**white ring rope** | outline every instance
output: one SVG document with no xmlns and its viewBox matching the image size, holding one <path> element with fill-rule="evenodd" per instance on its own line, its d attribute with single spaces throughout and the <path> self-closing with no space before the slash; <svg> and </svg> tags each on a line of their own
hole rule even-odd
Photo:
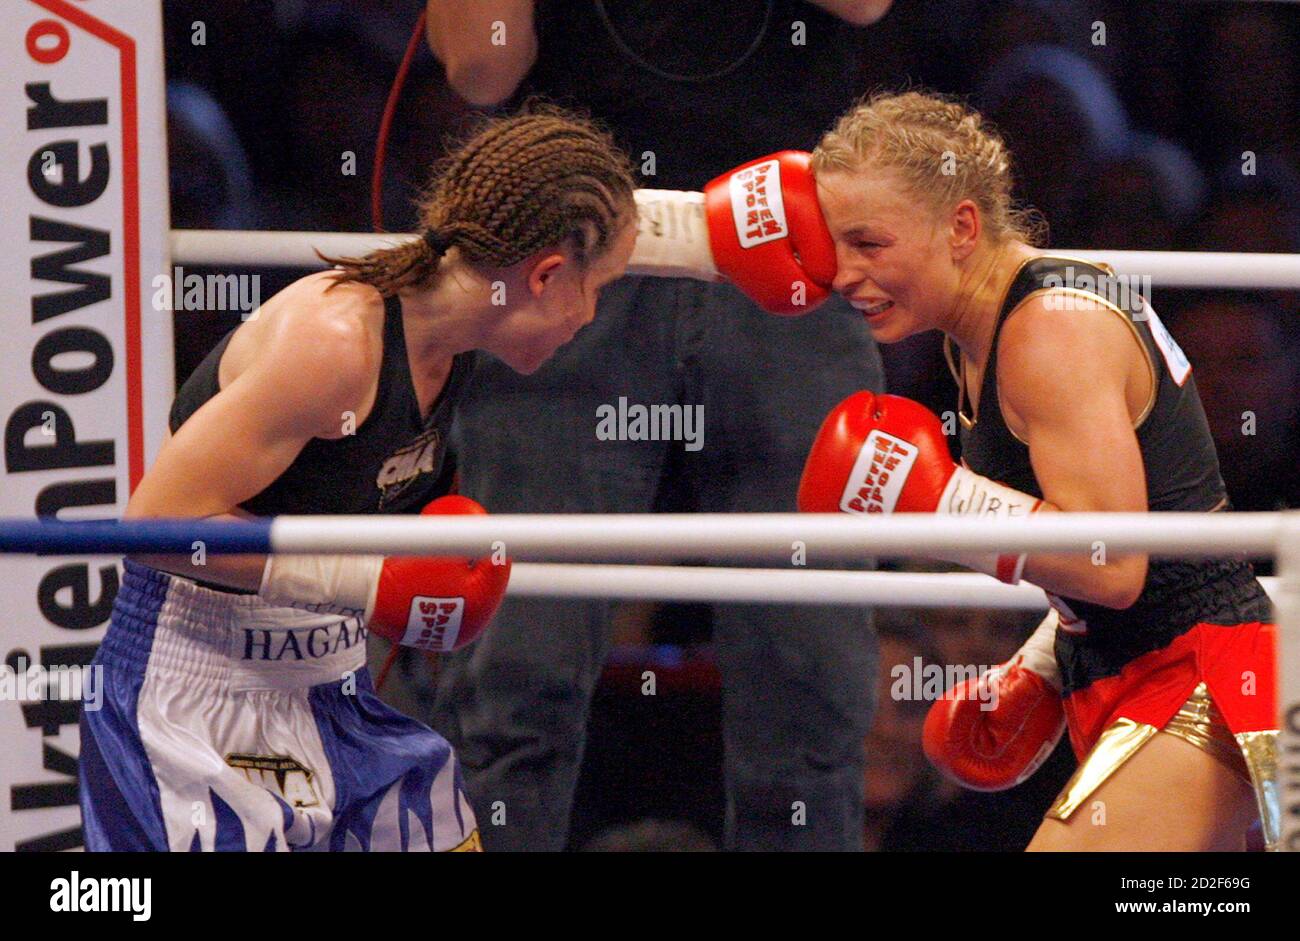
<svg viewBox="0 0 1300 941">
<path fill-rule="evenodd" d="M 386 245 L 391 245 L 414 236 L 326 232 L 173 229 L 169 239 L 173 264 L 224 267 L 323 267 L 314 250 L 333 256 L 356 256 Z M 1147 276 L 1160 288 L 1300 289 L 1300 254 L 1146 251 L 1078 250 L 1054 249 L 1052 253 L 1108 262 L 1122 275 L 1138 277 Z M 658 265 L 631 265 L 629 274 L 663 274 L 665 270 Z"/>
<path fill-rule="evenodd" d="M 1188 558 L 1244 554 L 1260 557 L 1272 556 L 1288 524 L 1300 528 L 1300 511 L 1256 513 L 1050 513 L 1006 521 L 914 514 L 864 517 L 844 514 L 592 514 L 408 517 L 338 516 L 277 517 L 270 524 L 270 549 L 278 553 L 397 554 L 475 556 L 496 552 L 531 561 L 634 561 L 656 563 L 699 560 L 760 559 L 789 565 L 796 553 L 805 552 L 810 566 L 828 560 L 859 560 L 876 556 L 941 556 L 954 552 L 1075 552 L 1105 555 L 1129 551 Z"/>
<path fill-rule="evenodd" d="M 1018 610 L 1045 610 L 1048 604 L 1043 590 L 1024 582 L 1013 587 L 985 575 L 973 573 L 858 572 L 846 571 L 671 566 L 520 563 L 512 568 L 508 592 L 511 596 L 679 602 L 856 605 L 876 607 L 971 608 Z M 1277 591 L 1277 578 L 1265 577 L 1259 580 L 1270 595 Z"/>
</svg>

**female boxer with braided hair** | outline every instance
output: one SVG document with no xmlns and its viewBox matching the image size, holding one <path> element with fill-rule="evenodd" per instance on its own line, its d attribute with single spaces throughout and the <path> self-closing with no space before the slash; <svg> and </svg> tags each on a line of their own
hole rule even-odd
<svg viewBox="0 0 1300 941">
<path fill-rule="evenodd" d="M 896 342 L 928 328 L 944 331 L 959 395 L 963 467 L 954 467 L 939 419 L 909 399 L 858 393 L 828 417 L 809 457 L 800 489 L 801 509 L 865 513 L 903 511 L 1003 517 L 1050 511 L 1216 511 L 1228 502 L 1189 364 L 1148 303 L 1104 267 L 1037 249 L 1041 226 L 1011 203 L 1010 155 L 978 114 L 951 100 L 911 91 L 878 95 L 849 112 L 821 141 L 812 159 L 819 197 L 838 255 L 835 288 L 860 309 L 878 342 Z M 1267 599 L 1245 560 L 1179 560 L 1111 553 L 1099 545 L 1091 557 L 1043 554 L 954 559 L 1014 583 L 1022 576 L 1047 590 L 1054 611 L 1010 664 L 935 704 L 926 725 L 926 752 L 961 783 L 987 790 L 1011 786 L 1033 772 L 1067 725 L 1080 767 L 1046 816 L 1030 849 L 1240 849 L 1251 820 L 1261 818 L 1267 842 L 1277 838 L 1273 632 Z"/>
<path fill-rule="evenodd" d="M 444 161 L 420 207 L 424 237 L 355 258 L 327 259 L 338 267 L 294 282 L 220 342 L 183 386 L 171 409 L 171 436 L 129 500 L 127 517 L 244 517 L 249 515 L 484 512 L 476 503 L 447 494 L 444 451 L 455 404 L 481 349 L 522 373 L 533 372 L 592 318 L 599 288 L 623 274 L 635 240 L 634 180 L 627 160 L 606 135 L 575 115 L 538 107 L 517 116 L 491 120 Z M 473 814 L 462 793 L 458 764 L 445 739 L 376 699 L 364 666 L 367 631 L 419 648 L 444 651 L 468 642 L 483 630 L 505 591 L 509 561 L 327 556 L 204 556 L 131 557 L 97 661 L 104 673 L 105 707 L 83 714 L 80 795 L 88 850 L 475 849 L 479 844 Z"/>
</svg>

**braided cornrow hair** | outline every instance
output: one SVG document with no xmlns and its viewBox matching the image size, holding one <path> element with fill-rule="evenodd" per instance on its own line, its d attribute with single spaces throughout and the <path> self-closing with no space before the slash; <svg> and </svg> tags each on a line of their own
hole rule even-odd
<svg viewBox="0 0 1300 941">
<path fill-rule="evenodd" d="M 875 93 L 841 117 L 835 127 L 823 136 L 812 156 L 813 171 L 858 170 L 865 165 L 895 170 L 909 183 L 916 196 L 938 209 L 947 209 L 966 197 L 978 204 L 987 233 L 996 241 L 1014 238 L 1035 246 L 1046 243 L 1046 223 L 1035 210 L 1022 208 L 1012 200 L 1013 177 L 1011 155 L 1000 135 L 975 111 L 956 100 L 933 93 L 914 90 L 901 93 Z"/>
<path fill-rule="evenodd" d="M 319 256 L 336 267 L 336 283 L 355 281 L 371 285 L 387 297 L 408 286 L 423 287 L 434 281 L 441 257 L 454 245 L 471 264 L 491 268 L 506 267 L 548 247 L 565 245 L 582 269 L 605 252 L 626 222 L 635 218 L 634 190 L 637 185 L 630 162 L 608 134 L 581 115 L 548 104 L 530 102 L 518 115 L 487 119 L 467 140 L 436 165 L 433 180 L 419 201 L 422 238 L 373 251 L 360 258 Z"/>
</svg>

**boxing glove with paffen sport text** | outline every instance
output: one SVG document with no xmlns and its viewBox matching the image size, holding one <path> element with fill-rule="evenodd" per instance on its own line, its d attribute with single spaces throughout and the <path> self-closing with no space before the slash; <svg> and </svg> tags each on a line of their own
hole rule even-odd
<svg viewBox="0 0 1300 941">
<path fill-rule="evenodd" d="M 835 247 L 821 211 L 810 166 L 811 155 L 800 151 L 784 151 L 747 163 L 714 179 L 705 188 L 705 212 L 708 224 L 710 250 L 717 269 L 765 311 L 778 314 L 801 315 L 814 309 L 828 298 L 837 269 Z"/>
<path fill-rule="evenodd" d="M 370 631 L 397 643 L 429 651 L 447 651 L 466 646 L 483 633 L 506 593 L 511 567 L 509 559 L 393 556 L 270 555 L 264 569 L 259 595 L 272 604 L 360 616 Z M 422 510 L 422 515 L 486 514 L 480 505 L 467 497 L 452 495 L 437 498 Z"/>
<path fill-rule="evenodd" d="M 1054 653 L 1054 640 L 1059 618 L 1052 610 L 1017 653 L 1007 662 L 981 676 L 957 684 L 931 705 L 923 729 L 923 750 L 933 766 L 955 782 L 972 790 L 993 791 L 1008 789 L 1028 779 L 1050 755 L 1065 730 L 1066 722 L 1060 694 L 1061 681 Z"/>
<path fill-rule="evenodd" d="M 804 512 L 890 513 L 914 512 L 1006 518 L 1034 513 L 1043 501 L 954 464 L 939 418 L 923 406 L 907 398 L 862 391 L 844 400 L 825 418 L 807 458 L 798 490 L 798 508 Z M 942 557 L 1014 584 L 1020 580 L 1025 554 L 949 554 Z"/>
</svg>

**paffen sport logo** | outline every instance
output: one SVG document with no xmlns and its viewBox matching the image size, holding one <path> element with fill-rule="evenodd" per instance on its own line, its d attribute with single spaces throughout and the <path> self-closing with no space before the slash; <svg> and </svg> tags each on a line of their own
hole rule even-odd
<svg viewBox="0 0 1300 941">
<path fill-rule="evenodd" d="M 733 173 L 729 181 L 729 192 L 735 228 L 741 248 L 747 249 L 788 236 L 789 232 L 783 201 L 779 162 L 770 160 Z"/>
<path fill-rule="evenodd" d="M 857 513 L 893 513 L 904 484 L 919 453 L 914 445 L 879 430 L 873 430 L 860 450 L 841 497 L 839 508 L 842 512 Z"/>
<path fill-rule="evenodd" d="M 435 652 L 445 652 L 454 648 L 461 629 L 466 605 L 464 597 L 438 597 L 416 596 L 412 601 L 409 613 L 407 629 L 401 641 L 402 645 Z"/>
</svg>

